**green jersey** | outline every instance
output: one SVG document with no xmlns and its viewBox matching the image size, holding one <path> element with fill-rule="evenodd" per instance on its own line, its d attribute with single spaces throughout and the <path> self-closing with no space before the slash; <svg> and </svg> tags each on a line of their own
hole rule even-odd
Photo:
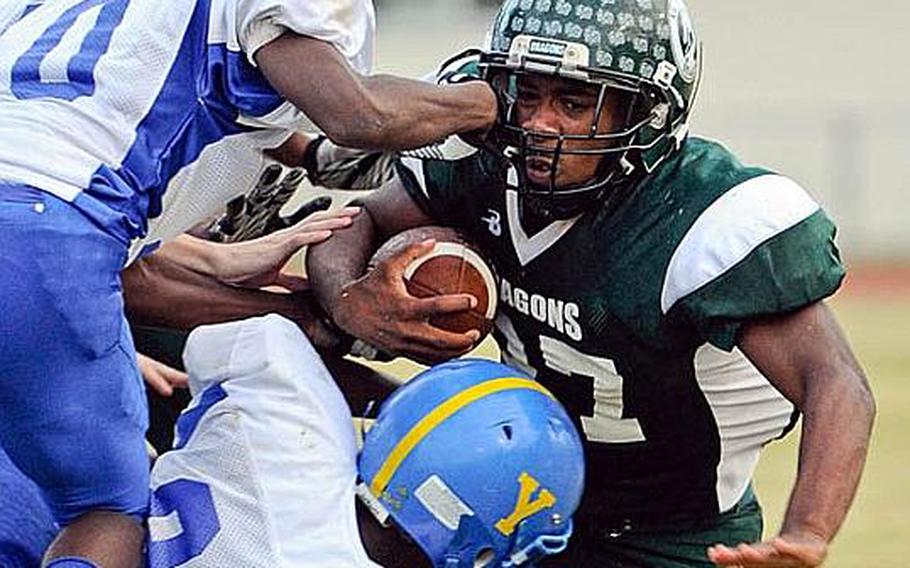
<svg viewBox="0 0 910 568">
<path fill-rule="evenodd" d="M 786 432 L 795 418 L 794 408 L 735 348 L 739 328 L 751 318 L 795 310 L 833 294 L 845 275 L 834 243 L 835 227 L 818 205 L 796 182 L 763 169 L 745 166 L 717 143 L 690 137 L 683 148 L 644 181 L 619 211 L 591 210 L 574 219 L 557 221 L 530 235 L 520 223 L 520 198 L 509 182 L 515 170 L 490 168 L 486 156 L 475 154 L 455 160 L 401 159 L 397 170 L 409 194 L 438 222 L 460 228 L 488 254 L 498 274 L 500 297 L 495 333 L 504 360 L 533 374 L 567 406 L 586 438 L 587 488 L 580 516 L 589 522 L 625 524 L 710 517 L 732 508 L 747 490 L 761 446 Z"/>
</svg>

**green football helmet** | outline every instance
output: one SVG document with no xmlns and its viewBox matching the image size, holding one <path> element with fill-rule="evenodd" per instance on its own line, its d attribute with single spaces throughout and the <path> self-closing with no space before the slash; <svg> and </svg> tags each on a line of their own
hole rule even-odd
<svg viewBox="0 0 910 568">
<path fill-rule="evenodd" d="M 519 181 L 514 182 L 527 204 L 548 218 L 568 218 L 598 202 L 614 206 L 632 192 L 637 183 L 680 147 L 688 132 L 688 121 L 701 76 L 701 48 L 684 0 L 506 0 L 500 9 L 490 33 L 487 50 L 480 58 L 481 71 L 501 99 L 501 115 L 492 135 L 516 166 Z M 532 131 L 521 127 L 516 120 L 517 85 L 521 74 L 547 74 L 594 85 L 600 93 L 590 132 L 583 134 L 562 134 Z M 560 157 L 569 154 L 603 155 L 597 174 L 588 182 L 569 187 L 557 187 L 555 180 Z M 629 107 L 623 110 L 624 124 L 609 133 L 597 129 L 608 96 L 614 90 L 626 94 L 620 97 Z M 528 182 L 525 165 L 529 156 L 548 156 L 551 170 L 549 186 Z M 568 148 L 566 142 L 576 140 L 597 141 L 582 148 Z"/>
</svg>

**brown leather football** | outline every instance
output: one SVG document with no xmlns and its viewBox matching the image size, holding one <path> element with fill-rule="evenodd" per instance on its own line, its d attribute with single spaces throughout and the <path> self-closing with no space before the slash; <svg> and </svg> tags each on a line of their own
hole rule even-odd
<svg viewBox="0 0 910 568">
<path fill-rule="evenodd" d="M 439 328 L 458 333 L 463 333 L 472 329 L 479 329 L 482 337 L 487 335 L 492 328 L 497 302 L 497 288 L 492 270 L 475 247 L 454 229 L 440 226 L 425 226 L 405 231 L 394 236 L 382 245 L 370 261 L 371 266 L 398 254 L 410 246 L 432 238 L 436 240 L 436 245 L 430 253 L 413 261 L 405 270 L 406 286 L 411 294 L 421 298 L 447 294 L 468 293 L 477 298 L 478 305 L 470 310 L 431 318 L 430 323 Z"/>
</svg>

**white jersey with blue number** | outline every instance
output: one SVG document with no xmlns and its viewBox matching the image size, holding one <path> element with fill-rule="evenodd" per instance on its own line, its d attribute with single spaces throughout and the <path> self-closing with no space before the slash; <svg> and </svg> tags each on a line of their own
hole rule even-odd
<svg viewBox="0 0 910 568">
<path fill-rule="evenodd" d="M 371 0 L 203 0 L 172 2 L 153 0 L 4 0 L 0 9 L 0 181 L 29 184 L 75 203 L 84 194 L 114 213 L 101 222 L 121 225 L 129 238 L 142 235 L 148 218 L 160 215 L 163 195 L 174 177 L 197 161 L 206 148 L 225 138 L 268 128 L 285 132 L 299 126 L 303 117 L 270 86 L 253 62 L 256 50 L 288 30 L 332 43 L 356 70 L 366 74 L 371 68 L 375 18 Z M 301 61 L 300 73 L 319 73 Z"/>
<path fill-rule="evenodd" d="M 263 150 L 277 147 L 293 133 L 273 130 L 263 130 L 229 136 L 206 147 L 194 163 L 182 169 L 171 181 L 163 198 L 161 215 L 149 221 L 147 232 L 143 238 L 134 239 L 130 247 L 127 264 L 155 251 L 164 243 L 196 226 L 201 220 L 210 218 L 223 211 L 227 202 L 250 191 L 258 181 L 264 170 L 272 162 L 263 155 Z"/>
<path fill-rule="evenodd" d="M 355 510 L 356 443 L 350 410 L 334 381 L 303 333 L 290 321 L 273 315 L 264 317 L 200 328 L 191 334 L 184 357 L 189 372 L 194 400 L 178 421 L 175 448 L 159 457 L 152 471 L 149 568 L 195 567 L 346 568 L 379 566 L 370 561 L 360 540 Z"/>
</svg>

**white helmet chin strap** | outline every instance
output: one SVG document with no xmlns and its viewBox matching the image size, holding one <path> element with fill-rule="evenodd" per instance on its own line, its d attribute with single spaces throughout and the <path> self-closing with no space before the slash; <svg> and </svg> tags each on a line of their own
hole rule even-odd
<svg viewBox="0 0 910 568">
<path fill-rule="evenodd" d="M 355 494 L 367 508 L 381 526 L 386 527 L 391 525 L 390 513 L 377 497 L 373 495 L 366 483 L 362 481 L 355 486 Z"/>
</svg>

